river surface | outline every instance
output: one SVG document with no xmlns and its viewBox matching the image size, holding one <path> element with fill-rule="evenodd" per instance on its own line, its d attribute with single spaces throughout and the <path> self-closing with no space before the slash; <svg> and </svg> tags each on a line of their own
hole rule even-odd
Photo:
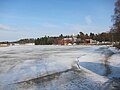
<svg viewBox="0 0 120 90">
<path fill-rule="evenodd" d="M 115 48 L 107 46 L 81 46 L 83 45 L 77 46 L 60 46 L 54 45 L 38 46 L 23 45 L 19 46 L 15 46 L 5 47 L 0 48 L 0 90 L 116 90 L 120 87 L 119 81 L 114 80 L 113 79 L 113 78 L 117 78 L 117 80 L 120 78 L 120 51 L 115 49 Z M 112 84 L 115 83 L 115 86 Z"/>
</svg>

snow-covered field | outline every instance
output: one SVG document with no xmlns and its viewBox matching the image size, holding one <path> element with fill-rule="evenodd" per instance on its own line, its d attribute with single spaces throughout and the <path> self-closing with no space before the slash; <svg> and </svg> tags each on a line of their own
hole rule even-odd
<svg viewBox="0 0 120 90">
<path fill-rule="evenodd" d="M 28 45 L 24 46 L 16 46 L 4 47 L 0 48 L 0 90 L 115 90 L 120 89 L 120 78 L 120 51 L 115 49 L 115 48 L 107 46 L 81 46 L 83 45 L 77 46 L 31 46 Z"/>
</svg>

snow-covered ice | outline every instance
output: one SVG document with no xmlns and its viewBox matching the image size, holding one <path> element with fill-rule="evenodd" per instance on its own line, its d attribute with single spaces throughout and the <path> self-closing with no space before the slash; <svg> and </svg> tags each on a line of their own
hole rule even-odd
<svg viewBox="0 0 120 90">
<path fill-rule="evenodd" d="M 111 85 L 111 81 L 113 77 L 120 77 L 120 51 L 112 47 L 106 46 L 81 46 L 83 45 L 77 46 L 59 46 L 55 45 L 37 46 L 32 46 L 27 45 L 23 46 L 16 46 L 4 47 L 0 48 L 0 90 L 104 90 L 108 89 L 109 90 Z"/>
</svg>

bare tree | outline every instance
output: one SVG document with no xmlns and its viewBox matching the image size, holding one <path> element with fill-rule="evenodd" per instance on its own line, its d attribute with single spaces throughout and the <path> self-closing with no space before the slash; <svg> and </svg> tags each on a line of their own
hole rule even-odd
<svg viewBox="0 0 120 90">
<path fill-rule="evenodd" d="M 113 22 L 113 27 L 111 29 L 112 34 L 113 32 L 114 41 L 115 41 L 119 42 L 119 46 L 120 44 L 120 0 L 117 0 L 115 3 L 115 5 L 114 14 L 112 18 Z"/>
</svg>

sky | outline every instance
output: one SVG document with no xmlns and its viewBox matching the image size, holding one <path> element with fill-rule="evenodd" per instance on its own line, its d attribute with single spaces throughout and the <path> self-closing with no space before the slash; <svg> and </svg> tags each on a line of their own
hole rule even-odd
<svg viewBox="0 0 120 90">
<path fill-rule="evenodd" d="M 46 35 L 53 36 L 57 36 L 61 34 L 66 35 L 78 34 L 80 32 L 88 33 L 89 34 L 90 32 L 97 33 L 105 32 L 110 30 L 110 28 L 112 25 L 111 17 L 114 13 L 114 4 L 116 0 L 0 0 L 0 41 L 13 41 L 25 38 L 36 38 L 41 37 Z"/>
</svg>

